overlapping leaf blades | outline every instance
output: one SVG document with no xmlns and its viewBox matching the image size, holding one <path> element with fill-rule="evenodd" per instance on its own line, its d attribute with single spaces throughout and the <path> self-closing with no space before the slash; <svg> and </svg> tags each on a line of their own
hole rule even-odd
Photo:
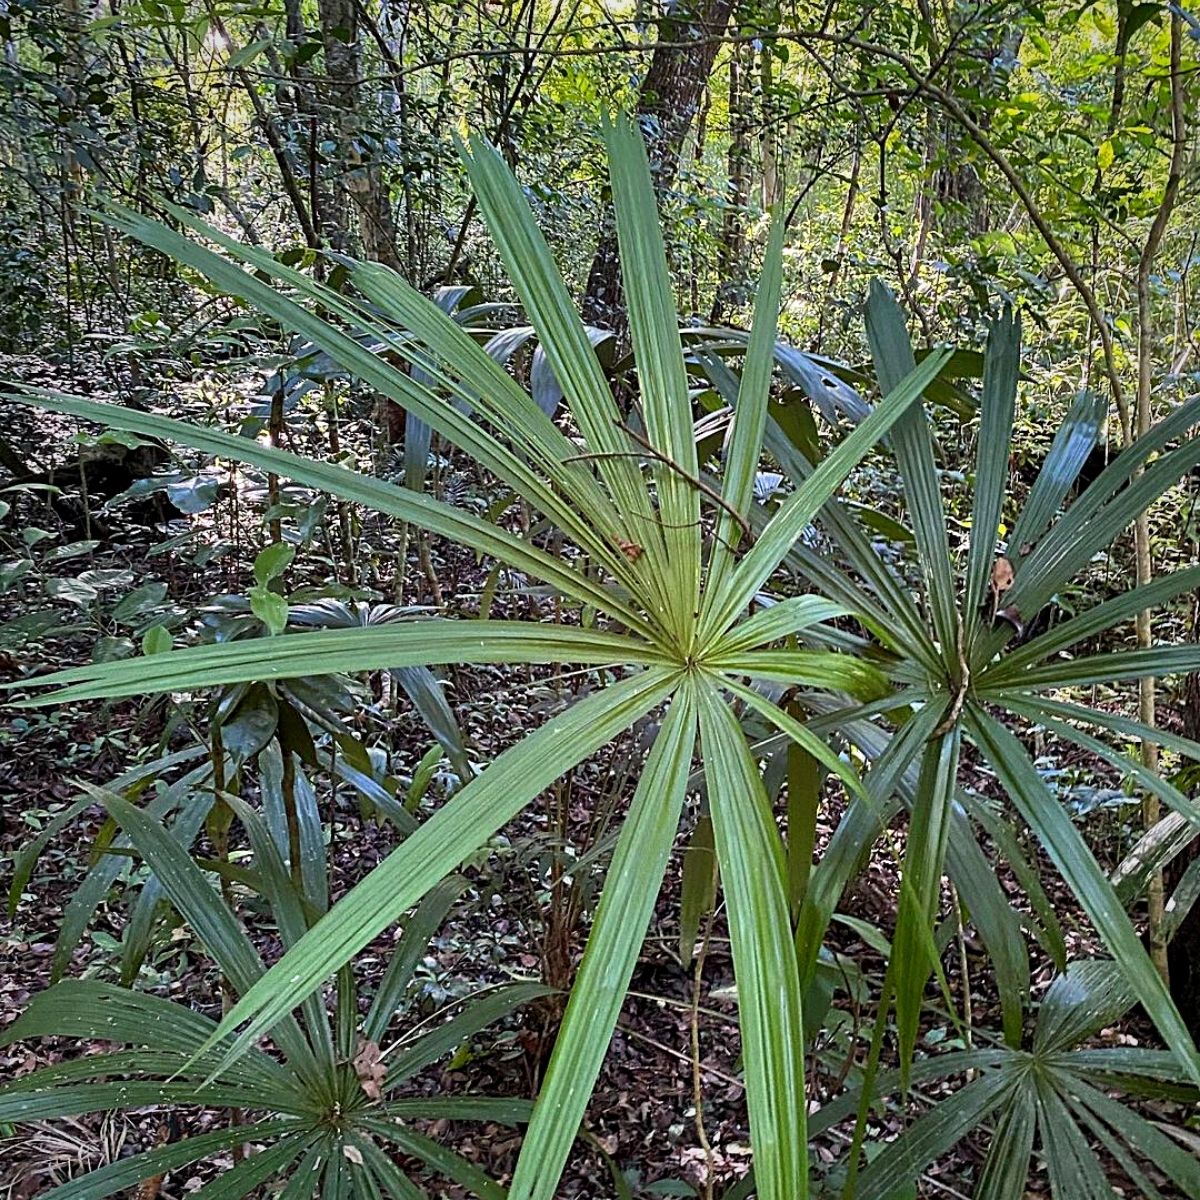
<svg viewBox="0 0 1200 1200">
<path fill-rule="evenodd" d="M 195 268 L 325 349 L 334 360 L 464 449 L 559 528 L 583 555 L 573 566 L 528 541 L 428 497 L 208 429 L 44 392 L 24 400 L 265 468 L 423 526 L 542 581 L 609 627 L 444 621 L 308 634 L 163 654 L 150 663 L 96 665 L 44 678 L 64 698 L 114 696 L 329 671 L 465 662 L 576 663 L 607 669 L 611 682 L 497 758 L 256 980 L 205 1046 L 203 1062 L 234 1070 L 259 1037 L 284 1025 L 330 975 L 479 847 L 552 781 L 625 729 L 670 704 L 649 759 L 513 1186 L 514 1200 L 550 1200 L 608 1040 L 670 844 L 694 756 L 702 758 L 730 913 L 759 1193 L 766 1200 L 793 1200 L 806 1194 L 801 996 L 827 921 L 858 857 L 906 797 L 913 811 L 920 868 L 908 876 L 891 984 L 906 1048 L 913 1042 L 945 858 L 997 956 L 1019 974 L 1021 929 L 978 871 L 956 789 L 959 742 L 965 736 L 983 751 L 1084 905 L 1183 1066 L 1200 1071 L 1193 1046 L 1106 879 L 989 704 L 1032 716 L 1044 690 L 1088 678 L 1126 678 L 1157 665 L 1127 656 L 1042 669 L 1045 658 L 1069 645 L 1061 631 L 1006 656 L 986 608 L 1016 380 L 1017 329 L 1010 319 L 994 329 L 984 387 L 984 440 L 964 601 L 959 603 L 930 437 L 913 405 L 948 356 L 934 351 L 916 365 L 895 302 L 877 289 L 870 304 L 871 339 L 885 398 L 822 463 L 798 463 L 764 418 L 775 342 L 781 235 L 773 235 L 736 407 L 720 503 L 701 489 L 678 331 L 643 149 L 623 122 L 607 130 L 638 373 L 640 411 L 619 414 L 520 188 L 497 154 L 472 144 L 466 162 L 483 213 L 584 443 L 572 442 L 459 325 L 381 266 L 361 265 L 351 273 L 363 296 L 416 334 L 390 349 L 419 370 L 409 374 L 364 348 L 359 333 L 383 335 L 370 306 L 330 291 L 257 249 L 237 244 L 181 213 L 192 230 L 224 247 L 228 257 L 129 211 L 116 214 L 119 227 Z M 748 677 L 836 690 L 871 703 L 830 717 L 874 763 L 863 790 L 809 728 L 781 715 L 774 724 L 847 780 L 855 797 L 828 855 L 808 879 L 793 946 L 785 866 L 751 752 L 729 706 L 730 696 L 763 708 L 741 681 Z M 1041 511 L 1062 498 L 1049 484 L 1038 491 L 1038 528 L 1008 598 L 1034 608 L 1200 456 L 1200 445 L 1184 442 L 1126 487 L 1141 459 L 1129 456 L 1043 537 Z M 900 465 L 928 595 L 924 614 L 832 498 L 852 468 L 890 432 Z M 890 654 L 877 664 L 842 654 L 774 648 L 820 612 L 805 600 L 747 619 L 749 605 L 783 561 L 800 566 L 845 610 L 857 611 Z M 797 488 L 746 545 L 753 468 L 765 442 L 796 478 Z M 854 573 L 804 555 L 797 538 L 818 515 L 839 542 Z M 1147 439 L 1143 457 L 1188 431 L 1196 405 Z M 891 741 L 867 718 L 891 709 L 908 715 Z M 1108 612 L 1114 620 L 1144 600 L 1137 595 Z M 716 522 L 707 558 L 700 523 Z M 1008 979 L 1006 1013 L 1021 988 Z M 633 837 L 654 850 L 633 856 Z M 900 689 L 888 696 L 885 669 Z"/>
<path fill-rule="evenodd" d="M 1186 1195 L 1200 1195 L 1200 1162 L 1149 1121 L 1111 1096 L 1113 1089 L 1137 1090 L 1140 1081 L 1172 1078 L 1171 1056 L 1152 1050 L 1124 1047 L 1108 1050 L 1084 1049 L 1085 1039 L 1124 1014 L 1135 998 L 1122 969 L 1112 961 L 1085 959 L 1054 980 L 1039 1010 L 1030 1047 L 946 1054 L 922 1063 L 922 1079 L 945 1078 L 982 1067 L 982 1074 L 912 1124 L 864 1173 L 857 1200 L 886 1200 L 985 1121 L 995 1122 L 987 1156 L 973 1195 L 979 1200 L 1016 1200 L 1025 1195 L 1035 1140 L 1041 1146 L 1055 1200 L 1108 1200 L 1114 1193 L 1107 1171 L 1088 1141 L 1092 1139 L 1108 1152 L 1144 1197 L 1162 1196 L 1143 1165 L 1149 1161 Z M 839 1102 L 817 1115 L 822 1125 L 834 1118 L 844 1102 Z"/>
<path fill-rule="evenodd" d="M 465 157 L 479 204 L 585 443 L 583 454 L 497 364 L 443 312 L 376 265 L 352 272 L 363 294 L 420 336 L 393 349 L 421 369 L 410 375 L 364 349 L 358 334 L 375 332 L 369 307 L 329 291 L 254 248 L 240 246 L 187 217 L 187 223 L 253 269 L 249 273 L 195 241 L 124 210 L 114 218 L 121 228 L 200 271 L 321 347 L 337 362 L 459 445 L 555 523 L 585 555 L 588 569 L 575 570 L 527 541 L 418 494 L 209 430 L 43 392 L 25 400 L 256 465 L 424 526 L 548 583 L 568 599 L 603 613 L 623 632 L 471 621 L 409 622 L 383 627 L 310 633 L 174 652 L 146 661 L 46 676 L 65 698 L 206 687 L 219 682 L 449 661 L 562 662 L 614 667 L 615 680 L 498 757 L 293 945 L 278 965 L 252 981 L 213 1039 L 230 1067 L 328 978 L 555 779 L 671 697 L 669 716 L 654 745 L 629 823 L 638 853 L 617 855 L 589 952 L 514 1182 L 515 1200 L 550 1200 L 607 1044 L 671 842 L 695 753 L 709 764 L 719 853 L 745 885 L 731 901 L 750 1079 L 752 1123 L 764 1200 L 795 1200 L 806 1193 L 801 1016 L 779 840 L 763 798 L 745 794 L 757 768 L 723 691 L 743 678 L 790 676 L 839 691 L 879 693 L 883 679 L 870 665 L 833 652 L 760 651 L 809 619 L 738 625 L 756 593 L 822 506 L 935 377 L 946 355 L 933 353 L 905 377 L 783 507 L 739 561 L 731 552 L 751 499 L 747 483 L 759 453 L 774 344 L 782 238 L 773 236 L 733 441 L 736 463 L 722 497 L 712 561 L 706 562 L 700 522 L 705 513 L 680 342 L 644 148 L 626 121 L 606 129 L 638 369 L 641 435 L 618 411 L 519 186 L 494 150 L 476 142 Z M 325 309 L 336 325 L 295 301 Z M 810 748 L 831 758 L 811 734 Z"/>
<path fill-rule="evenodd" d="M 339 971 L 337 1015 L 331 1016 L 321 996 L 307 998 L 297 1017 L 288 1012 L 271 1031 L 281 1062 L 255 1047 L 213 1079 L 217 1052 L 207 1048 L 217 1025 L 188 1006 L 94 980 L 67 980 L 39 994 L 17 1022 L 4 1031 L 5 1041 L 53 1036 L 122 1044 L 128 1047 L 46 1067 L 0 1086 L 0 1120 L 26 1122 L 151 1106 L 195 1106 L 237 1114 L 247 1109 L 270 1116 L 248 1123 L 233 1118 L 228 1127 L 185 1137 L 98 1168 L 43 1193 L 58 1200 L 98 1200 L 234 1147 L 263 1143 L 256 1153 L 224 1171 L 194 1194 L 214 1200 L 239 1200 L 283 1172 L 326 1194 L 345 1195 L 349 1175 L 361 1171 L 359 1194 L 424 1196 L 422 1189 L 392 1163 L 377 1144 L 391 1142 L 428 1169 L 460 1182 L 482 1200 L 501 1200 L 503 1190 L 468 1161 L 408 1127 L 410 1120 L 449 1117 L 519 1123 L 528 1117 L 528 1104 L 485 1097 L 395 1101 L 391 1093 L 423 1067 L 441 1058 L 490 1023 L 550 990 L 536 983 L 512 983 L 466 1000 L 453 1019 L 379 1047 L 403 1009 L 414 969 L 466 881 L 453 876 L 431 891 L 405 927 L 364 1022 L 360 1025 L 353 972 Z M 94 789 L 221 971 L 227 986 L 241 991 L 264 973 L 263 963 L 232 911 L 172 833 L 145 812 L 109 791 Z M 255 870 L 247 873 L 273 912 L 285 947 L 295 945 L 321 911 L 318 895 L 302 890 L 285 865 L 286 830 L 278 843 L 258 811 L 233 795 L 223 794 L 249 835 Z M 322 843 L 312 865 L 324 878 L 328 865 Z M 363 1038 L 376 1052 L 360 1071 Z"/>
<path fill-rule="evenodd" d="M 1200 460 L 1200 440 L 1188 434 L 1200 418 L 1200 401 L 1190 400 L 1173 412 L 1054 519 L 1080 463 L 1078 451 L 1096 432 L 1095 404 L 1081 402 L 1071 411 L 1029 499 L 1033 514 L 1016 518 L 1022 542 L 998 546 L 1019 352 L 1019 329 L 1008 314 L 991 329 L 986 360 L 972 535 L 961 598 L 953 576 L 951 548 L 933 483 L 936 473 L 931 440 L 921 430 L 902 424 L 895 446 L 922 571 L 926 627 L 915 626 L 909 599 L 879 556 L 866 552 L 834 501 L 821 516 L 855 573 L 821 563 L 820 584 L 830 596 L 847 597 L 864 584 L 878 600 L 870 626 L 897 658 L 892 671 L 917 715 L 882 746 L 861 746 L 877 766 L 867 779 L 867 797 L 854 800 L 814 878 L 798 924 L 806 963 L 854 864 L 840 846 L 861 847 L 877 836 L 894 790 L 908 772 L 913 782 L 901 788 L 924 846 L 920 871 L 905 881 L 936 880 L 943 872 L 957 771 L 950 743 L 966 735 L 1001 782 L 1024 825 L 1030 828 L 1073 891 L 1186 1073 L 1200 1083 L 1200 1055 L 1108 879 L 1015 735 L 993 715 L 996 706 L 1026 720 L 1063 718 L 1152 739 L 1161 735 L 1126 718 L 1065 703 L 1053 695 L 1055 689 L 1195 669 L 1200 661 L 1193 646 L 1064 657 L 1062 651 L 1122 623 L 1147 604 L 1160 604 L 1195 586 L 1195 572 L 1185 570 L 1115 598 L 1004 653 L 1014 623 L 1023 624 L 1144 509 Z M 886 289 L 874 288 L 867 308 L 880 379 L 910 354 L 902 313 Z M 910 1048 L 922 991 L 934 963 L 918 952 L 894 957 L 891 978 L 903 1042 Z M 1161 795 L 1177 816 L 1200 825 L 1200 807 L 1147 775 L 1136 763 L 1059 719 L 1055 726 Z M 1023 954 L 1018 924 L 1001 921 L 992 931 L 1007 944 L 989 946 L 995 961 L 1016 964 Z M 938 887 L 914 886 L 918 923 L 929 927 L 936 915 Z M 947 862 L 969 907 L 980 882 L 960 873 L 966 860 Z M 849 726 L 850 737 L 878 741 L 876 728 Z M 992 572 L 1002 552 L 1014 576 Z M 923 737 L 906 736 L 917 721 L 927 722 Z M 1154 452 L 1160 455 L 1138 478 L 1136 472 Z M 1175 742 L 1180 751 L 1194 757 L 1198 747 Z M 944 766 L 932 770 L 939 740 Z M 1009 623 L 996 618 L 1003 607 Z"/>
</svg>

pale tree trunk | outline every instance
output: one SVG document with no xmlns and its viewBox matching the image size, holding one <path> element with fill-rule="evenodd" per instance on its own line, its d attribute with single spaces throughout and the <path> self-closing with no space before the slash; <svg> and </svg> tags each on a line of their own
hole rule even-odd
<svg viewBox="0 0 1200 1200">
<path fill-rule="evenodd" d="M 735 47 L 730 55 L 728 101 L 730 136 L 728 156 L 728 180 L 718 256 L 718 283 L 711 314 L 712 324 L 719 324 L 726 318 L 728 310 L 736 302 L 744 259 L 745 241 L 744 211 L 748 200 L 750 166 L 746 113 L 746 86 L 741 49 Z"/>
<path fill-rule="evenodd" d="M 763 209 L 770 210 L 781 201 L 783 194 L 783 176 L 780 156 L 781 134 L 779 105 L 774 97 L 774 54 L 770 46 L 764 45 L 760 53 L 761 58 L 760 81 L 762 94 L 761 113 L 762 130 L 760 138 L 761 168 L 762 179 L 761 190 L 761 201 Z"/>
<path fill-rule="evenodd" d="M 649 68 L 641 86 L 636 111 L 646 137 L 651 168 L 660 195 L 672 186 L 677 172 L 682 147 L 696 115 L 732 8 L 732 0 L 681 0 L 657 24 L 659 48 L 654 51 Z M 590 271 L 583 304 L 585 320 L 623 332 L 624 320 L 616 231 L 607 205 L 600 240 Z"/>
<path fill-rule="evenodd" d="M 361 48 L 357 5 L 353 0 L 320 0 L 320 18 L 325 57 L 326 75 L 322 81 L 339 150 L 338 161 L 344 193 L 357 211 L 360 242 L 364 256 L 400 271 L 395 224 L 391 202 L 373 146 L 364 157 L 361 146 L 366 132 L 362 118 Z M 335 212 L 327 214 L 325 224 L 335 245 L 349 222 L 346 206 L 340 197 L 334 201 Z"/>
<path fill-rule="evenodd" d="M 696 122 L 696 131 L 693 152 L 693 162 L 698 172 L 703 164 L 707 138 L 708 118 L 711 105 L 711 89 L 706 87 L 703 94 L 701 105 Z M 702 254 L 695 238 L 691 239 L 690 262 L 691 267 L 689 285 L 690 307 L 692 314 L 698 318 L 700 310 L 700 282 L 703 271 Z"/>
<path fill-rule="evenodd" d="M 242 65 L 230 68 L 254 110 L 256 120 L 274 158 L 283 188 L 306 243 L 311 248 L 319 248 L 322 243 L 318 226 L 319 207 L 316 176 L 310 171 L 308 194 L 306 199 L 297 163 L 285 129 L 281 129 L 274 116 L 266 107 L 254 81 Z M 279 110 L 282 120 L 291 120 L 294 126 L 303 124 L 302 107 L 307 101 L 302 95 L 297 76 L 293 73 L 293 85 L 288 94 L 280 90 L 280 94 L 288 97 Z M 235 45 L 213 0 L 205 0 L 206 11 L 214 29 L 229 46 Z M 289 7 L 287 16 L 289 35 L 293 30 L 293 10 Z M 311 129 L 315 123 L 315 115 L 306 119 Z M 186 40 L 182 44 L 186 56 Z M 183 62 L 186 69 L 187 61 L 184 56 Z"/>
<path fill-rule="evenodd" d="M 1138 373 L 1132 432 L 1134 440 L 1145 436 L 1153 426 L 1152 397 L 1154 337 L 1151 278 L 1158 252 L 1175 206 L 1185 166 L 1187 131 L 1183 94 L 1184 82 L 1180 72 L 1182 52 L 1182 18 L 1176 13 L 1171 16 L 1170 52 L 1172 148 L 1168 175 L 1160 204 L 1139 259 L 1137 274 L 1138 338 Z M 1164 980 L 1169 979 L 1168 955 L 1164 927 L 1164 880 L 1160 871 L 1151 878 L 1147 893 L 1147 918 L 1151 957 Z M 1150 583 L 1153 573 L 1148 512 L 1142 512 L 1135 522 L 1136 583 L 1140 587 Z M 1139 719 L 1150 727 L 1156 724 L 1156 680 L 1148 676 L 1139 683 Z M 1142 821 L 1148 829 L 1161 818 L 1161 805 L 1157 795 L 1147 791 L 1142 802 Z M 1136 624 L 1138 646 L 1149 649 L 1153 642 L 1151 610 L 1140 611 Z M 1142 744 L 1142 761 L 1148 770 L 1158 770 L 1158 745 L 1146 739 Z"/>
<path fill-rule="evenodd" d="M 914 223 L 918 231 L 910 260 L 910 286 L 916 287 L 925 260 L 929 239 L 936 232 L 952 242 L 968 241 L 988 231 L 991 224 L 987 191 L 977 170 L 965 152 L 964 136 L 956 121 L 932 109 L 927 116 L 925 158 L 928 177 L 919 188 L 914 211 Z M 1003 87 L 1004 71 L 994 64 L 1015 61 L 1023 41 L 1024 31 L 1018 26 L 996 24 L 987 29 L 985 41 L 978 47 L 977 54 L 961 71 L 966 77 L 964 83 L 979 90 L 980 99 L 975 108 L 975 119 L 985 132 L 991 128 L 989 100 L 995 100 Z"/>
</svg>

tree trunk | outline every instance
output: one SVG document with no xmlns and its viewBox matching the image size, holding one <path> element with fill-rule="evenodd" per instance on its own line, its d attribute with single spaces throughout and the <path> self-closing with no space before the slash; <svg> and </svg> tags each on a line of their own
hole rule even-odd
<svg viewBox="0 0 1200 1200">
<path fill-rule="evenodd" d="M 1137 389 L 1135 407 L 1132 417 L 1133 439 L 1125 432 L 1125 445 L 1148 435 L 1153 425 L 1152 398 L 1155 345 L 1152 298 L 1152 278 L 1155 262 L 1178 198 L 1186 164 L 1188 133 L 1181 62 L 1183 34 L 1182 17 L 1173 13 L 1170 27 L 1171 157 L 1161 200 L 1140 255 L 1136 279 L 1138 311 Z M 1164 925 L 1165 886 L 1161 873 L 1150 879 L 1147 890 L 1147 919 L 1151 959 L 1169 985 L 1169 962 Z M 1142 511 L 1135 520 L 1134 535 L 1137 587 L 1146 587 L 1154 575 L 1148 511 Z M 1146 726 L 1156 726 L 1156 681 L 1153 676 L 1139 679 L 1138 719 Z M 1148 608 L 1136 614 L 1137 645 L 1147 651 L 1153 644 L 1152 613 Z M 1143 825 L 1150 829 L 1160 818 L 1161 806 L 1157 793 L 1145 792 L 1142 803 Z M 1146 738 L 1141 745 L 1143 765 L 1152 772 L 1158 769 L 1158 746 Z"/>
<path fill-rule="evenodd" d="M 1194 1038 L 1200 1038 L 1200 902 L 1183 918 L 1166 948 L 1170 988 L 1181 1014 Z M 1183 677 L 1181 693 L 1181 732 L 1187 737 L 1200 740 L 1200 673 L 1193 672 Z M 1168 864 L 1163 874 L 1163 890 L 1165 895 L 1171 895 L 1180 882 L 1189 865 L 1200 857 L 1200 838 L 1196 838 Z M 1200 641 L 1200 592 L 1193 596 L 1192 628 L 1191 635 L 1193 641 Z"/>
<path fill-rule="evenodd" d="M 344 191 L 356 208 L 363 255 L 400 271 L 396 230 L 392 208 L 374 146 L 380 140 L 363 124 L 361 106 L 361 79 L 362 57 L 357 7 L 354 0 L 320 0 L 320 16 L 326 71 L 324 85 L 338 147 L 338 166 Z M 330 241 L 336 246 L 346 227 L 348 214 L 344 203 L 338 200 L 333 213 L 326 214 L 326 227 L 331 233 Z"/>
<path fill-rule="evenodd" d="M 639 92 L 636 113 L 646 138 L 651 170 L 660 196 L 674 183 L 684 142 L 695 117 L 732 9 L 732 0 L 683 0 L 657 22 L 659 43 Z M 600 239 L 589 275 L 583 305 L 585 320 L 623 333 L 625 320 L 616 232 L 610 205 L 606 204 Z"/>
<path fill-rule="evenodd" d="M 771 211 L 783 198 L 784 182 L 780 149 L 782 140 L 784 110 L 775 93 L 774 50 L 765 43 L 760 52 L 761 124 L 760 142 L 761 164 L 761 203 L 765 210 Z"/>
<path fill-rule="evenodd" d="M 740 48 L 734 47 L 729 60 L 728 104 L 730 141 L 728 155 L 728 177 L 718 257 L 718 283 L 710 316 L 712 324 L 720 324 L 741 299 L 744 275 L 745 227 L 744 217 L 749 198 L 750 156 L 746 111 L 748 89 L 746 85 Z"/>
</svg>

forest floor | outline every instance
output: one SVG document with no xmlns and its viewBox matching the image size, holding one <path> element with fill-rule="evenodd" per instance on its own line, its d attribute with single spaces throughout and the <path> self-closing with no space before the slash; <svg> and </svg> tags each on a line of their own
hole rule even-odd
<svg viewBox="0 0 1200 1200">
<path fill-rule="evenodd" d="M 720 913 L 712 926 L 701 980 L 679 957 L 679 861 L 676 855 L 560 1196 L 591 1200 L 659 1195 L 716 1195 L 748 1170 L 749 1149 L 727 934 Z M 580 773 L 568 791 L 527 809 L 471 873 L 477 893 L 490 896 L 488 907 L 456 908 L 422 966 L 425 1005 L 432 1006 L 484 981 L 570 971 L 587 931 L 544 886 L 543 846 L 564 814 L 567 842 L 588 838 L 596 794 L 622 773 L 636 747 L 623 745 L 614 759 Z M 0 854 L 9 864 L 39 828 L 78 794 L 77 780 L 106 783 L 123 770 L 132 751 L 157 739 L 163 727 L 163 710 L 137 701 L 6 712 L 0 720 Z M 100 808 L 89 809 L 44 851 L 13 915 L 0 922 L 0 1032 L 49 981 L 55 942 L 103 819 Z M 161 1116 L 147 1113 L 15 1131 L 0 1150 L 0 1193 L 24 1200 L 46 1185 L 50 1168 L 64 1176 L 107 1155 L 128 1155 L 161 1137 Z M 430 1068 L 419 1082 L 424 1089 L 522 1096 L 533 1095 L 550 1046 L 557 1006 L 525 1010 L 498 1032 L 494 1028 L 451 1068 Z M 452 672 L 447 693 L 482 763 L 539 722 L 552 680 L 483 668 Z M 86 565 L 165 581 L 179 605 L 202 604 L 247 563 L 201 566 L 151 552 L 158 535 L 123 519 L 119 510 L 97 523 L 104 530 Z M 215 971 L 186 935 L 175 933 L 151 955 L 140 980 L 213 1013 L 220 1009 Z M 346 803 L 334 811 L 334 891 L 338 895 L 367 873 L 392 845 L 387 832 Z M 116 899 L 102 904 L 71 957 L 69 972 L 112 978 L 126 911 Z M 895 863 L 880 853 L 847 895 L 841 910 L 888 933 L 898 898 Z M 87 661 L 94 633 L 85 629 L 26 647 L 0 646 L 0 677 Z M 501 1180 L 510 1175 L 521 1140 L 513 1130 L 463 1125 L 433 1130 Z M 845 1019 L 816 1057 L 829 1068 L 813 1073 L 813 1101 L 829 1100 L 842 1083 L 836 1065 L 852 1046 L 864 1054 L 872 1015 L 841 998 Z M 966 1198 L 988 1145 L 981 1134 L 921 1178 L 921 1196 Z M 96 361 L 77 363 L 73 371 L 24 358 L 0 364 L 0 374 L 70 390 L 103 393 Z M 450 611 L 485 589 L 484 570 L 433 545 L 429 562 L 445 583 L 441 600 Z M 10 406 L 2 423 L 6 442 L 31 458 L 41 457 L 51 429 L 67 434 L 71 425 Z M 982 1025 L 998 1026 L 998 999 L 981 950 L 966 937 L 972 1016 Z M 0 1078 L 8 1079 L 77 1052 L 52 1041 L 0 1048 Z M 431 744 L 427 727 L 401 709 L 387 723 L 396 762 L 415 764 Z M 866 970 L 882 973 L 883 961 L 851 925 L 833 924 L 829 940 Z M 892 1108 L 872 1125 L 876 1133 L 896 1129 L 946 1091 L 939 1087 L 912 1095 L 908 1109 Z M 1090 948 L 1068 892 L 1046 871 L 1051 898 L 1082 951 Z M 844 1156 L 850 1130 L 841 1125 L 814 1144 L 819 1170 Z M 203 1178 L 183 1172 L 165 1182 L 162 1197 L 183 1197 Z M 1135 1014 L 1109 1035 L 1125 1045 L 1143 1038 L 1143 1023 Z M 926 1049 L 946 1045 L 947 1025 L 931 1019 L 924 1031 Z M 6 593 L 0 625 L 36 606 Z M 363 957 L 367 972 L 382 973 L 387 940 Z M 956 999 L 965 984 L 955 954 L 948 980 Z M 827 839 L 837 816 L 836 797 L 824 812 L 821 835 Z M 204 1128 L 204 1113 L 180 1114 L 188 1133 Z M 1053 970 L 1044 962 L 1035 976 L 1044 986 Z M 424 587 L 415 552 L 409 575 Z M 19 538 L 12 516 L 0 537 Z M 408 597 L 409 602 L 433 603 L 429 592 Z M 702 1096 L 703 1127 L 696 1121 L 696 1095 Z M 1042 1196 L 1035 1181 L 1027 1196 Z"/>
</svg>

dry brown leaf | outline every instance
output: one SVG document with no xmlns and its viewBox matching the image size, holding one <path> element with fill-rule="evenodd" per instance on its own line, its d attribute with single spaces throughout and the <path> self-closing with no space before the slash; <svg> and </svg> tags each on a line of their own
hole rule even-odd
<svg viewBox="0 0 1200 1200">
<path fill-rule="evenodd" d="M 996 595 L 1001 595 L 1011 587 L 1014 581 L 1014 570 L 1011 562 L 1006 556 L 999 556 L 994 563 L 991 576 L 991 584 L 993 591 Z"/>
<path fill-rule="evenodd" d="M 386 1066 L 382 1061 L 380 1046 L 374 1041 L 360 1043 L 359 1050 L 352 1063 L 364 1094 L 373 1102 L 382 1099 L 382 1088 L 387 1072 Z"/>
</svg>

